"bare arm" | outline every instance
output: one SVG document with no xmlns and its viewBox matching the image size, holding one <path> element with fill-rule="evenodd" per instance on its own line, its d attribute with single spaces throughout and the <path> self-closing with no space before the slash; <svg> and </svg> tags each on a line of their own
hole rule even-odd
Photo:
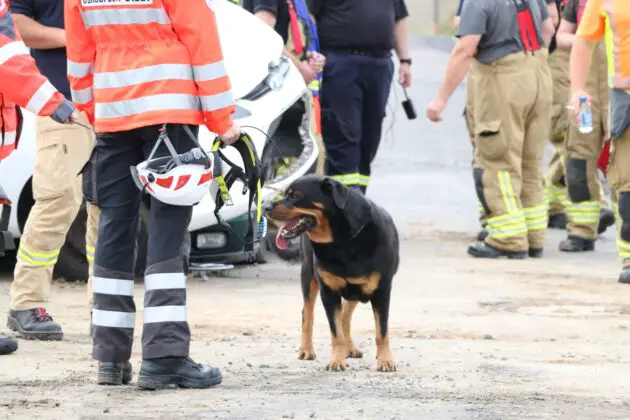
<svg viewBox="0 0 630 420">
<path fill-rule="evenodd" d="M 65 30 L 57 28 L 45 26 L 24 15 L 16 14 L 14 16 L 15 23 L 27 47 L 35 49 L 47 49 L 64 48 L 66 45 L 66 39 Z"/>
<path fill-rule="evenodd" d="M 571 53 L 569 71 L 570 69 L 571 91 L 573 93 L 585 91 L 587 79 L 592 58 L 595 42 L 587 40 L 579 36 L 575 36 Z"/>
<path fill-rule="evenodd" d="M 555 2 L 554 2 L 547 5 L 552 22 L 554 26 L 554 28 L 557 27 L 560 21 L 560 18 L 557 7 L 556 8 Z"/>
<path fill-rule="evenodd" d="M 555 27 L 553 21 L 551 17 L 548 17 L 542 24 L 542 33 L 543 39 L 546 45 L 550 45 L 552 39 L 555 32 Z"/>
<path fill-rule="evenodd" d="M 468 35 L 460 37 L 451 54 L 447 65 L 446 74 L 444 81 L 437 96 L 446 103 L 454 91 L 462 82 L 469 68 L 472 58 L 476 52 L 481 35 Z"/>
<path fill-rule="evenodd" d="M 573 45 L 574 40 L 576 37 L 575 33 L 577 29 L 577 25 L 562 19 L 556 36 L 558 48 L 566 51 L 570 51 Z"/>
<path fill-rule="evenodd" d="M 409 57 L 409 50 L 408 41 L 409 37 L 408 18 L 404 18 L 397 21 L 395 25 L 395 30 L 394 34 L 395 38 L 395 50 L 397 55 L 399 59 Z"/>
</svg>

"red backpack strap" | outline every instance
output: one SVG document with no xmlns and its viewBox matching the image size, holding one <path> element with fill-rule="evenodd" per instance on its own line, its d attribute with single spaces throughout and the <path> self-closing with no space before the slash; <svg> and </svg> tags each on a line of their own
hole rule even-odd
<svg viewBox="0 0 630 420">
<path fill-rule="evenodd" d="M 297 14 L 292 0 L 287 0 L 288 7 L 289 11 L 290 21 L 290 27 L 292 35 L 294 46 L 295 53 L 300 54 L 304 53 L 304 46 L 302 42 L 302 34 Z"/>
<path fill-rule="evenodd" d="M 540 49 L 540 44 L 533 17 L 528 1 L 529 0 L 513 0 L 516 7 L 517 17 L 521 40 L 523 44 L 525 52 L 533 52 Z"/>
</svg>

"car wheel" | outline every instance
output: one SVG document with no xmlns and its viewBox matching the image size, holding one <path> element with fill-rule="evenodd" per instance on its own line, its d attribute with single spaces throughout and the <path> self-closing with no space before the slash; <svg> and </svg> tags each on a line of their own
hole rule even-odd
<svg viewBox="0 0 630 420">
<path fill-rule="evenodd" d="M 275 239 L 275 232 L 270 232 L 265 236 L 265 241 L 267 244 L 268 249 L 272 251 L 277 255 L 283 260 L 288 261 L 293 261 L 300 257 L 300 246 L 299 237 L 289 242 L 289 246 L 285 249 L 281 249 L 277 247 Z"/>
<path fill-rule="evenodd" d="M 86 247 L 85 238 L 86 234 L 87 212 L 84 204 L 79 211 L 67 234 L 65 243 L 60 252 L 58 260 L 53 271 L 53 278 L 63 278 L 68 281 L 72 281 L 87 282 L 89 274 L 89 266 L 86 255 Z"/>
</svg>

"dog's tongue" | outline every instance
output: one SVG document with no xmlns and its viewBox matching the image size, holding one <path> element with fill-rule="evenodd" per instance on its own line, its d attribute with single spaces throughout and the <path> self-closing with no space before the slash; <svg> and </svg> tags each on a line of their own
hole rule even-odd
<svg viewBox="0 0 630 420">
<path fill-rule="evenodd" d="M 289 242 L 283 238 L 281 236 L 281 231 L 279 231 L 275 239 L 277 248 L 281 250 L 284 250 L 288 248 L 289 246 Z"/>
<path fill-rule="evenodd" d="M 276 245 L 280 250 L 284 250 L 288 248 L 289 246 L 289 241 L 288 241 L 282 237 L 282 233 L 286 230 L 289 230 L 299 223 L 299 218 L 295 218 L 286 223 L 278 232 L 276 236 Z"/>
</svg>

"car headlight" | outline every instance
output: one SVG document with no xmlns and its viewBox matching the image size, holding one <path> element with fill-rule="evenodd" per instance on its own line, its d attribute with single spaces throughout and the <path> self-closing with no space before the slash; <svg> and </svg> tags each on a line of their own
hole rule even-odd
<svg viewBox="0 0 630 420">
<path fill-rule="evenodd" d="M 212 232 L 208 233 L 198 233 L 196 236 L 196 247 L 199 249 L 219 249 L 224 247 L 227 243 L 227 234 L 224 232 Z"/>
</svg>

